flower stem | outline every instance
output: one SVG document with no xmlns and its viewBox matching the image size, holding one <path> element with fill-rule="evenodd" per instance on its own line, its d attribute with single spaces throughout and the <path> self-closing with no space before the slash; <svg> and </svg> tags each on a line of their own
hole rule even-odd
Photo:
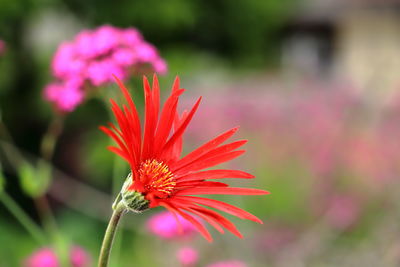
<svg viewBox="0 0 400 267">
<path fill-rule="evenodd" d="M 18 220 L 26 229 L 39 244 L 44 245 L 47 243 L 46 238 L 42 231 L 41 230 L 31 219 L 18 205 L 6 192 L 2 192 L 0 195 L 0 200 L 9 211 L 11 213 L 15 216 Z"/>
<path fill-rule="evenodd" d="M 43 137 L 40 149 L 41 149 L 41 154 L 44 159 L 48 161 L 50 161 L 53 156 L 55 148 L 56 143 L 59 137 L 63 130 L 64 118 L 62 115 L 55 115 L 55 116 L 49 126 L 44 136 Z"/>
<path fill-rule="evenodd" d="M 101 249 L 99 258 L 98 267 L 107 267 L 114 237 L 116 232 L 117 227 L 122 216 L 125 212 L 126 211 L 126 207 L 122 200 L 115 207 L 109 223 L 106 230 L 103 241 Z"/>
</svg>

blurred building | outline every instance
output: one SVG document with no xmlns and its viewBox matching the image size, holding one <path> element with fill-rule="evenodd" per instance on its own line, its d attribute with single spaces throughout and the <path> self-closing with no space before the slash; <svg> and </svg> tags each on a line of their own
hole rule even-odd
<svg viewBox="0 0 400 267">
<path fill-rule="evenodd" d="M 287 28 L 286 42 L 283 48 L 283 60 L 284 68 L 290 72 L 325 77 L 345 79 L 353 83 L 359 92 L 369 92 L 373 98 L 380 97 L 385 99 L 400 89 L 400 0 L 310 0 L 303 3 Z"/>
</svg>

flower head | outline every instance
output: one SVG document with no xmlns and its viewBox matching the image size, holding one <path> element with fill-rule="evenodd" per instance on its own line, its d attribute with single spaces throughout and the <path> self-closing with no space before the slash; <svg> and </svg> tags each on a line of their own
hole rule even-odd
<svg viewBox="0 0 400 267">
<path fill-rule="evenodd" d="M 199 256 L 197 250 L 191 247 L 183 247 L 178 250 L 177 255 L 178 259 L 182 266 L 188 266 L 186 267 L 193 266 L 198 262 Z"/>
<path fill-rule="evenodd" d="M 87 252 L 82 248 L 78 246 L 73 246 L 70 251 L 70 261 L 72 266 L 75 267 L 81 267 L 90 266 L 91 264 L 91 259 Z"/>
<path fill-rule="evenodd" d="M 56 254 L 52 249 L 48 248 L 43 248 L 33 253 L 26 261 L 25 267 L 58 267 L 59 263 L 58 258 Z"/>
<path fill-rule="evenodd" d="M 57 267 L 61 266 L 59 259 L 57 255 L 53 249 L 48 247 L 46 247 L 36 251 L 31 255 L 27 259 L 24 266 L 29 267 Z M 70 249 L 69 258 L 70 263 L 72 267 L 82 267 L 89 266 L 91 261 L 90 257 L 84 249 L 80 247 L 75 245 Z"/>
<path fill-rule="evenodd" d="M 172 239 L 174 238 L 191 236 L 195 230 L 192 223 L 183 218 L 179 215 L 175 215 L 168 211 L 165 211 L 160 213 L 156 214 L 150 218 L 147 224 L 149 230 L 154 234 L 162 238 L 168 239 Z"/>
<path fill-rule="evenodd" d="M 268 194 L 267 191 L 256 189 L 230 187 L 225 183 L 208 180 L 212 179 L 233 178 L 249 179 L 255 176 L 242 171 L 221 169 L 215 170 L 202 170 L 233 159 L 243 154 L 245 150 L 236 150 L 247 142 L 245 139 L 222 145 L 236 132 L 238 128 L 231 129 L 211 140 L 185 156 L 181 158 L 182 144 L 182 136 L 196 111 L 200 103 L 200 97 L 191 110 L 178 115 L 177 108 L 179 96 L 185 91 L 179 87 L 179 78 L 175 79 L 171 94 L 161 109 L 159 100 L 159 82 L 154 74 L 152 89 L 146 77 L 144 77 L 145 111 L 143 138 L 139 117 L 134 103 L 128 91 L 119 79 L 116 78 L 128 105 L 119 106 L 111 99 L 112 109 L 117 120 L 119 128 L 111 123 L 109 128 L 103 126 L 99 127 L 119 145 L 108 148 L 123 158 L 130 164 L 131 172 L 121 192 L 122 199 L 131 210 L 138 211 L 159 206 L 165 207 L 173 214 L 181 216 L 193 224 L 207 240 L 212 241 L 211 235 L 198 218 L 208 222 L 220 232 L 223 233 L 225 228 L 237 236 L 243 237 L 232 223 L 220 214 L 205 207 L 215 208 L 231 214 L 240 218 L 262 223 L 260 219 L 243 210 L 224 202 L 191 195 L 207 195 L 212 194 L 235 195 L 261 195 Z"/>
<path fill-rule="evenodd" d="M 92 30 L 84 30 L 77 35 L 74 40 L 63 42 L 58 48 L 52 60 L 52 73 L 57 81 L 47 86 L 44 95 L 46 100 L 53 103 L 57 110 L 63 112 L 71 112 L 82 102 L 86 93 L 94 87 L 103 86 L 109 84 L 112 80 L 112 74 L 116 75 L 122 79 L 126 79 L 142 70 L 164 74 L 167 70 L 167 66 L 164 60 L 160 56 L 156 48 L 144 40 L 139 31 L 133 28 L 122 29 L 108 25 L 104 25 Z M 55 90 L 55 85 L 64 90 Z M 79 85 L 76 85 L 76 81 L 80 81 Z M 70 85 L 72 82 L 76 86 Z"/>
</svg>

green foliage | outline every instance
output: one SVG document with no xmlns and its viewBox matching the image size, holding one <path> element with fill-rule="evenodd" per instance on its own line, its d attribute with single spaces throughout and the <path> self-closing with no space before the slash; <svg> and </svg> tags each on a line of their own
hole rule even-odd
<svg viewBox="0 0 400 267">
<path fill-rule="evenodd" d="M 5 178 L 2 171 L 0 169 L 0 194 L 4 191 L 5 185 L 6 181 L 5 183 Z"/>
<path fill-rule="evenodd" d="M 208 51 L 219 55 L 230 61 L 236 59 L 241 63 L 249 63 L 253 65 L 260 63 L 267 63 L 276 53 L 277 44 L 279 40 L 278 33 L 288 19 L 295 2 L 287 0 L 272 0 L 268 1 L 248 0 L 229 1 L 225 0 L 206 1 L 194 0 L 189 1 L 183 0 L 160 1 L 154 0 L 138 0 L 134 1 L 126 0 L 120 1 L 116 4 L 110 1 L 102 0 L 81 1 L 77 0 L 66 0 L 65 2 L 69 9 L 79 17 L 89 21 L 94 26 L 106 23 L 124 27 L 134 26 L 143 32 L 145 37 L 162 49 L 182 44 L 186 47 L 194 47 L 199 51 Z"/>
<path fill-rule="evenodd" d="M 51 178 L 51 168 L 47 163 L 43 161 L 39 161 L 36 167 L 27 162 L 24 162 L 19 166 L 18 171 L 21 186 L 24 192 L 28 195 L 32 197 L 37 197 L 43 195 L 47 190 L 50 184 Z"/>
</svg>

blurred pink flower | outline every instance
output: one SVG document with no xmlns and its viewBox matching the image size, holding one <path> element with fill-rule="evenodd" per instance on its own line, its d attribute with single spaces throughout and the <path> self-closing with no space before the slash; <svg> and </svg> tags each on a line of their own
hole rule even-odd
<svg viewBox="0 0 400 267">
<path fill-rule="evenodd" d="M 191 247 L 184 247 L 180 249 L 179 249 L 177 253 L 177 257 L 182 266 L 189 267 L 189 266 L 193 266 L 198 262 L 198 258 L 199 258 L 197 250 Z"/>
<path fill-rule="evenodd" d="M 0 39 L 0 56 L 4 53 L 6 49 L 6 45 L 4 41 Z"/>
<path fill-rule="evenodd" d="M 170 239 L 182 237 L 188 237 L 193 235 L 196 231 L 192 223 L 191 223 L 185 219 L 178 215 L 176 217 L 171 213 L 168 211 L 164 211 L 152 216 L 147 223 L 147 227 L 150 232 L 162 238 L 166 239 Z M 176 218 L 179 219 L 179 224 L 176 219 Z"/>
<path fill-rule="evenodd" d="M 152 45 L 145 41 L 139 31 L 133 28 L 123 29 L 107 25 L 105 25 L 93 30 L 85 30 L 79 33 L 73 41 L 63 42 L 57 50 L 52 61 L 52 73 L 58 81 L 50 84 L 58 84 L 58 91 L 53 87 L 46 87 L 45 91 L 45 99 L 50 102 L 54 103 L 58 110 L 66 112 L 72 111 L 81 103 L 86 93 L 84 89 L 106 85 L 113 80 L 112 76 L 113 74 L 123 80 L 136 73 L 140 70 L 164 74 L 167 70 L 167 66 L 164 60 L 160 56 L 156 48 Z M 74 89 L 66 88 L 70 80 L 77 80 L 78 78 L 81 82 L 80 86 Z M 63 97 L 69 97 L 64 102 Z"/>
<path fill-rule="evenodd" d="M 84 98 L 84 94 L 80 87 L 81 83 L 77 80 L 70 80 L 64 83 L 52 83 L 46 86 L 44 90 L 44 98 L 54 104 L 56 109 L 62 112 L 69 112 L 73 110 L 82 102 Z"/>
<path fill-rule="evenodd" d="M 27 267 L 60 267 L 57 256 L 53 250 L 49 248 L 43 248 L 35 252 L 26 260 L 25 265 Z"/>
<path fill-rule="evenodd" d="M 59 260 L 56 254 L 53 249 L 49 248 L 43 248 L 36 251 L 28 257 L 25 262 L 25 267 L 59 267 L 60 265 Z M 72 246 L 70 253 L 70 262 L 73 267 L 86 267 L 90 266 L 91 262 L 90 256 L 88 254 L 84 249 L 78 246 Z"/>
<path fill-rule="evenodd" d="M 296 240 L 297 236 L 296 232 L 293 227 L 268 225 L 264 233 L 259 233 L 256 238 L 256 245 L 255 249 L 260 253 L 262 253 L 264 256 L 269 255 L 276 255 Z"/>
<path fill-rule="evenodd" d="M 217 262 L 206 266 L 209 267 L 247 267 L 247 263 L 246 265 L 244 262 L 236 260 L 233 260 L 229 261 L 225 261 Z"/>
<path fill-rule="evenodd" d="M 74 246 L 71 248 L 70 255 L 70 261 L 72 266 L 75 267 L 81 267 L 90 266 L 91 262 L 91 259 L 88 253 L 82 248 L 78 246 Z"/>
<path fill-rule="evenodd" d="M 338 194 L 333 196 L 329 199 L 327 212 L 326 217 L 329 224 L 335 228 L 340 229 L 345 229 L 354 224 L 360 216 L 361 210 L 359 201 L 352 196 L 348 195 L 340 195 Z"/>
</svg>

